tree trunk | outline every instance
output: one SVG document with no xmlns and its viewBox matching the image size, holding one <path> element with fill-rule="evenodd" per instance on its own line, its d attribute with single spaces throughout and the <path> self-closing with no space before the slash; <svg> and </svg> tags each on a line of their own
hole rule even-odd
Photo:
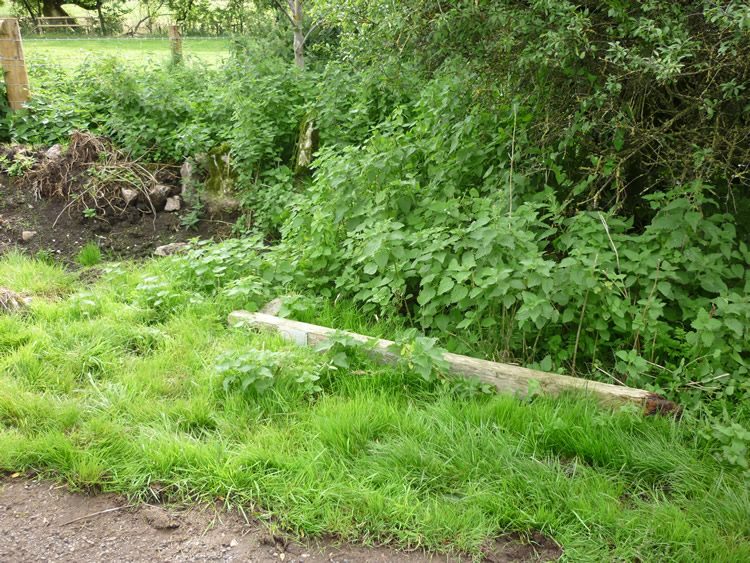
<svg viewBox="0 0 750 563">
<path fill-rule="evenodd" d="M 63 7 L 64 1 L 62 0 L 43 0 L 42 7 L 42 15 L 45 17 L 61 17 L 70 18 L 70 16 Z M 71 20 L 65 23 L 74 23 L 71 17 Z"/>
<path fill-rule="evenodd" d="M 294 0 L 290 4 L 292 8 L 292 12 L 294 41 L 293 46 L 294 50 L 295 64 L 298 68 L 304 68 L 304 35 L 302 26 L 303 22 L 303 13 L 302 0 Z"/>
<path fill-rule="evenodd" d="M 96 8 L 97 6 L 97 10 L 101 28 L 101 31 L 102 35 L 106 35 L 105 20 L 102 11 L 102 2 L 98 2 Z"/>
<path fill-rule="evenodd" d="M 513 365 L 503 364 L 455 354 L 445 353 L 442 358 L 447 362 L 449 371 L 455 375 L 480 380 L 497 388 L 500 392 L 522 396 L 531 395 L 535 392 L 555 396 L 563 392 L 578 391 L 593 393 L 603 404 L 616 405 L 632 403 L 644 408 L 646 414 L 673 414 L 678 420 L 683 410 L 674 403 L 648 391 L 533 370 Z M 250 313 L 246 311 L 233 311 L 228 318 L 230 326 L 236 326 L 240 323 L 247 327 L 268 328 L 278 331 L 286 339 L 298 345 L 316 347 L 328 340 L 336 331 L 330 328 L 293 321 L 262 313 Z M 374 339 L 359 334 L 346 332 L 345 334 L 364 345 L 367 352 L 381 362 L 393 364 L 402 361 L 401 356 L 393 350 L 394 342 Z"/>
<path fill-rule="evenodd" d="M 27 0 L 22 0 L 22 3 L 29 13 L 35 27 L 36 27 L 37 23 L 37 18 L 38 14 L 35 13 L 32 7 Z"/>
</svg>

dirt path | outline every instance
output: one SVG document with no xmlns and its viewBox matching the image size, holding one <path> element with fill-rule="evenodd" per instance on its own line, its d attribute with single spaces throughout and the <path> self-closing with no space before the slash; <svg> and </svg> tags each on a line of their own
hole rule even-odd
<svg viewBox="0 0 750 563">
<path fill-rule="evenodd" d="M 123 497 L 111 494 L 92 496 L 68 492 L 67 487 L 46 481 L 36 481 L 17 476 L 0 479 L 0 561 L 7 563 L 54 561 L 79 563 L 121 561 L 178 562 L 201 561 L 263 563 L 277 562 L 292 563 L 411 563 L 455 561 L 471 561 L 469 557 L 430 556 L 419 552 L 406 553 L 383 547 L 370 548 L 351 545 L 336 546 L 333 542 L 303 544 L 270 534 L 264 524 L 252 518 L 248 521 L 236 512 L 228 512 L 211 506 L 169 507 L 158 505 L 129 506 Z M 529 544 L 510 537 L 488 542 L 485 561 L 495 563 L 556 560 L 562 553 L 552 541 L 539 535 Z"/>
<path fill-rule="evenodd" d="M 0 481 L 0 561 L 7 563 L 43 561 L 81 562 L 124 561 L 177 562 L 200 561 L 221 561 L 305 563 L 334 562 L 342 563 L 446 561 L 445 557 L 427 557 L 420 553 L 404 553 L 382 548 L 366 548 L 354 546 L 334 547 L 330 544 L 307 546 L 272 537 L 262 523 L 250 519 L 249 524 L 239 513 L 219 511 L 208 506 L 170 509 L 148 505 L 130 508 L 122 497 L 110 494 L 94 496 L 66 492 L 65 487 L 52 483 L 13 478 Z"/>
</svg>

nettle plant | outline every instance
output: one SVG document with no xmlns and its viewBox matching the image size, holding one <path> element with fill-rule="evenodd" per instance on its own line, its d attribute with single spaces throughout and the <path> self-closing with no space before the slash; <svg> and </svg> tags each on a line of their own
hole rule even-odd
<svg viewBox="0 0 750 563">
<path fill-rule="evenodd" d="M 218 357 L 215 366 L 216 375 L 221 377 L 223 390 L 228 393 L 238 390 L 243 393 L 251 393 L 262 395 L 281 380 L 285 379 L 304 393 L 311 396 L 324 390 L 319 384 L 321 370 L 325 370 L 327 366 L 320 360 L 287 351 L 273 351 L 262 349 L 251 348 L 243 351 L 234 350 L 226 352 Z"/>
<path fill-rule="evenodd" d="M 392 353 L 396 355 L 399 364 L 418 374 L 421 378 L 428 382 L 433 382 L 439 377 L 444 379 L 448 372 L 448 363 L 444 357 L 446 350 L 437 345 L 438 340 L 420 335 L 414 328 L 404 331 L 388 349 Z M 330 369 L 350 369 L 350 353 L 362 352 L 366 354 L 377 346 L 379 340 L 371 337 L 365 341 L 355 338 L 350 334 L 338 330 L 328 336 L 326 340 L 316 347 L 316 352 L 326 352 L 330 358 Z"/>
<path fill-rule="evenodd" d="M 194 240 L 185 254 L 173 258 L 167 267 L 173 279 L 178 280 L 188 287 L 205 295 L 215 295 L 222 293 L 231 296 L 240 296 L 265 298 L 268 292 L 268 281 L 257 275 L 262 265 L 262 261 L 258 253 L 263 247 L 262 241 L 257 237 L 251 237 L 244 239 L 230 239 L 217 245 L 208 240 Z"/>
<path fill-rule="evenodd" d="M 486 113 L 458 94 L 465 87 L 453 76 L 435 78 L 414 108 L 395 111 L 388 122 L 380 125 L 363 146 L 322 149 L 313 185 L 297 199 L 292 217 L 285 223 L 283 253 L 306 277 L 300 282 L 324 294 L 342 293 L 360 303 L 365 311 L 404 315 L 431 336 L 440 335 L 451 349 L 561 372 L 595 377 L 661 392 L 692 408 L 710 404 L 716 414 L 728 405 L 732 409 L 750 397 L 747 351 L 750 347 L 750 267 L 747 245 L 738 237 L 732 215 L 720 213 L 710 186 L 698 181 L 643 197 L 645 208 L 636 218 L 561 202 L 556 189 L 544 185 L 545 172 L 520 174 L 518 155 L 532 151 L 520 126 L 529 120 L 524 107 L 514 104 Z"/>
<path fill-rule="evenodd" d="M 215 366 L 216 373 L 224 378 L 222 382 L 224 390 L 228 392 L 233 387 L 238 385 L 242 392 L 251 389 L 261 395 L 274 384 L 274 379 L 280 371 L 283 354 L 264 350 L 250 350 L 244 353 L 230 352 L 220 357 Z"/>
<path fill-rule="evenodd" d="M 0 171 L 5 172 L 8 176 L 13 177 L 22 176 L 27 171 L 32 169 L 35 163 L 35 158 L 30 155 L 26 155 L 21 153 L 17 153 L 11 159 L 4 155 L 0 157 Z"/>
</svg>

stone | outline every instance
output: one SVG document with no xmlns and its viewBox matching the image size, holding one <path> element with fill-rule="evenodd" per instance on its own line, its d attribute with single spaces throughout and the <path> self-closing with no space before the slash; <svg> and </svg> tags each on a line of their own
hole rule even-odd
<svg viewBox="0 0 750 563">
<path fill-rule="evenodd" d="M 60 159 L 63 155 L 62 145 L 58 144 L 55 144 L 48 149 L 45 153 L 45 157 L 50 160 L 56 160 Z"/>
<path fill-rule="evenodd" d="M 241 207 L 241 202 L 238 198 L 228 194 L 215 194 L 208 192 L 201 193 L 201 200 L 204 206 L 204 211 L 207 216 L 219 215 L 225 212 L 230 212 L 239 211 Z"/>
<path fill-rule="evenodd" d="M 13 291 L 8 288 L 0 287 L 0 313 L 20 311 L 26 308 L 31 303 L 32 299 L 31 297 L 27 297 Z"/>
<path fill-rule="evenodd" d="M 180 197 L 178 196 L 175 196 L 167 198 L 164 209 L 165 212 L 179 211 L 181 206 Z"/>
<path fill-rule="evenodd" d="M 197 180 L 195 173 L 195 164 L 192 159 L 187 159 L 182 165 L 180 169 L 181 183 L 182 188 L 181 193 L 183 195 L 192 187 L 194 188 Z"/>
<path fill-rule="evenodd" d="M 121 194 L 123 199 L 126 205 L 128 205 L 132 202 L 137 199 L 138 195 L 138 191 L 133 189 L 121 188 Z"/>
<path fill-rule="evenodd" d="M 185 251 L 188 243 L 180 242 L 173 243 L 157 247 L 154 252 L 155 255 L 164 257 L 176 254 L 179 254 Z"/>
<path fill-rule="evenodd" d="M 22 234 L 22 240 L 25 242 L 31 240 L 38 233 L 35 231 L 23 231 Z"/>
<path fill-rule="evenodd" d="M 150 506 L 142 511 L 142 514 L 149 525 L 156 529 L 161 530 L 174 529 L 179 527 L 180 523 L 176 519 L 172 518 L 168 511 L 160 507 Z"/>
<path fill-rule="evenodd" d="M 167 199 L 171 190 L 170 186 L 168 186 L 161 184 L 156 184 L 150 189 L 148 194 L 151 204 L 157 212 L 163 210 Z"/>
</svg>

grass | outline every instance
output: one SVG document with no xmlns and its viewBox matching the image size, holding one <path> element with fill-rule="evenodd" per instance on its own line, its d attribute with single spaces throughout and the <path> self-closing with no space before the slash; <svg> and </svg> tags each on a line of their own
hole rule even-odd
<svg viewBox="0 0 750 563">
<path fill-rule="evenodd" d="M 101 252 L 97 244 L 92 242 L 85 245 L 79 252 L 76 257 L 76 261 L 83 266 L 86 267 L 95 265 L 101 262 Z"/>
<path fill-rule="evenodd" d="M 174 261 L 106 267 L 103 278 L 70 294 L 75 275 L 13 254 L 0 261 L 0 285 L 20 284 L 63 299 L 38 299 L 26 316 L 0 316 L 0 471 L 38 470 L 84 489 L 119 492 L 147 500 L 152 484 L 159 483 L 175 500 L 224 498 L 228 504 L 250 508 L 264 520 L 303 535 L 337 534 L 342 540 L 390 543 L 439 551 L 464 550 L 478 556 L 483 540 L 509 531 L 542 531 L 564 547 L 566 561 L 745 561 L 750 559 L 750 500 L 746 476 L 717 462 L 688 421 L 652 419 L 630 411 L 608 412 L 580 397 L 523 401 L 507 396 L 461 397 L 448 383 L 427 382 L 407 370 L 377 365 L 355 352 L 347 369 L 331 370 L 327 357 L 293 346 L 274 335 L 226 327 L 226 313 L 238 306 L 258 306 L 185 290 Z M 279 352 L 275 387 L 261 395 L 223 386 L 214 366 L 223 354 L 248 351 Z M 397 327 L 368 320 L 347 304 L 322 303 L 315 321 L 384 336 Z M 310 394 L 295 380 L 304 372 L 314 372 L 323 391 Z"/>
<path fill-rule="evenodd" d="M 56 296 L 70 293 L 76 281 L 76 277 L 61 266 L 50 260 L 37 260 L 31 261 L 19 252 L 14 251 L 4 255 L 0 263 L 0 285 L 22 293 L 26 292 L 39 296 Z"/>
<path fill-rule="evenodd" d="M 105 39 L 97 38 L 87 39 L 67 38 L 55 39 L 25 38 L 24 43 L 24 53 L 29 65 L 42 64 L 52 64 L 72 69 L 91 57 L 103 57 L 112 56 L 125 60 L 141 63 L 151 60 L 160 63 L 171 58 L 169 39 Z M 229 57 L 229 42 L 226 38 L 206 39 L 193 39 L 187 36 L 183 41 L 183 53 L 186 58 L 198 59 L 210 65 L 214 65 Z"/>
</svg>

